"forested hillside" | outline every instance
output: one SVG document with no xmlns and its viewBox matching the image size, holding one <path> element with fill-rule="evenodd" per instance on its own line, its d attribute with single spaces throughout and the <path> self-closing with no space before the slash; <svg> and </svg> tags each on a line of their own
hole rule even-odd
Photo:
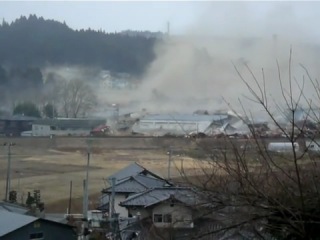
<svg viewBox="0 0 320 240">
<path fill-rule="evenodd" d="M 52 20 L 46 20 L 31 14 L 28 18 L 23 16 L 11 23 L 3 21 L 0 27 L 0 65 L 4 66 L 24 68 L 27 67 L 37 67 L 41 68 L 47 64 L 60 65 L 68 64 L 73 65 L 82 65 L 100 67 L 115 72 L 124 72 L 136 75 L 143 73 L 148 64 L 153 60 L 154 56 L 153 48 L 155 43 L 159 39 L 137 35 L 136 36 L 117 33 L 106 33 L 101 31 L 85 30 L 74 30 L 68 27 L 66 23 L 62 23 Z"/>
</svg>

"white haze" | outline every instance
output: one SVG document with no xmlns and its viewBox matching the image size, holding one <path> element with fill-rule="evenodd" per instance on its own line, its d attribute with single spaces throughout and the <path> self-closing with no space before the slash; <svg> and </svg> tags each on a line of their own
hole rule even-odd
<svg viewBox="0 0 320 240">
<path fill-rule="evenodd" d="M 255 105 L 242 96 L 251 96 L 233 67 L 233 62 L 245 78 L 255 89 L 253 80 L 245 69 L 243 63 L 247 63 L 261 83 L 261 69 L 264 68 L 266 78 L 268 95 L 281 105 L 281 94 L 276 61 L 278 60 L 285 87 L 288 89 L 288 67 L 290 46 L 293 50 L 292 75 L 296 77 L 298 83 L 302 86 L 302 77 L 304 73 L 298 63 L 303 63 L 308 69 L 314 78 L 319 77 L 319 35 L 316 28 L 320 11 L 320 3 L 314 2 L 212 2 L 204 4 L 206 11 L 187 29 L 183 35 L 177 36 L 173 34 L 162 44 L 158 44 L 155 49 L 156 59 L 151 64 L 141 80 L 141 85 L 135 90 L 123 92 L 119 91 L 99 93 L 102 103 L 119 103 L 121 107 L 131 107 L 133 112 L 144 108 L 151 112 L 178 112 L 191 113 L 199 108 L 211 111 L 228 108 L 222 98 L 231 103 L 236 110 L 240 108 L 238 101 L 240 97 L 247 109 L 257 113 L 260 109 Z M 311 84 L 305 84 L 305 93 L 309 99 L 313 93 Z M 293 90 L 296 97 L 299 89 L 297 85 Z"/>
</svg>

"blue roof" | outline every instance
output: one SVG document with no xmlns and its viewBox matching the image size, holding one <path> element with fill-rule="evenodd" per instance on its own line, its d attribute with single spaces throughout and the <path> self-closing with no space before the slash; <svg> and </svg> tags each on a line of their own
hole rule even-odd
<svg viewBox="0 0 320 240">
<path fill-rule="evenodd" d="M 151 115 L 147 115 L 143 118 L 140 120 L 153 121 L 190 121 L 195 122 L 208 121 L 210 122 L 223 120 L 228 118 L 228 115 L 226 114 L 205 115 L 189 114 L 149 114 Z"/>
</svg>

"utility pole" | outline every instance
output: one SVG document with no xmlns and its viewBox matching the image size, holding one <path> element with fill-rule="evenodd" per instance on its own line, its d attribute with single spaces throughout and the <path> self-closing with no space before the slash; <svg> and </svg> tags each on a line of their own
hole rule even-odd
<svg viewBox="0 0 320 240">
<path fill-rule="evenodd" d="M 11 185 L 11 146 L 13 146 L 16 144 L 11 142 L 9 143 L 4 143 L 3 145 L 8 147 L 7 155 L 8 159 L 7 164 L 7 172 L 6 185 L 5 200 L 8 201 L 9 201 L 9 196 Z"/>
<path fill-rule="evenodd" d="M 118 238 L 118 227 L 117 229 L 118 221 L 118 216 L 119 216 L 115 211 L 114 204 L 115 206 L 115 190 L 116 178 L 111 178 L 111 194 L 109 204 L 109 225 L 111 237 L 112 240 L 117 240 Z"/>
<path fill-rule="evenodd" d="M 172 179 L 171 178 L 171 167 L 172 153 L 172 148 L 170 145 L 168 155 L 169 155 L 168 162 L 168 180 Z"/>
<path fill-rule="evenodd" d="M 90 147 L 88 144 L 87 155 L 87 160 L 86 173 L 85 190 L 85 206 L 84 211 L 85 209 L 84 216 L 86 218 L 87 218 L 88 204 L 88 191 L 89 175 L 90 159 L 91 151 Z"/>
<path fill-rule="evenodd" d="M 72 193 L 72 179 L 70 182 L 70 186 L 69 199 L 68 210 L 68 214 L 71 214 L 71 207 Z"/>
<path fill-rule="evenodd" d="M 111 219 L 113 219 L 115 211 L 114 212 L 115 208 L 114 210 L 115 200 L 115 184 L 116 180 L 115 178 L 111 178 L 112 188 L 111 188 L 112 190 L 111 195 L 110 204 L 109 208 L 110 207 L 109 211 Z M 114 221 L 110 221 L 110 226 L 112 229 L 112 222 Z"/>
<path fill-rule="evenodd" d="M 84 219 L 83 228 L 83 234 L 87 231 L 89 226 L 88 225 L 88 190 L 89 178 L 89 174 L 90 160 L 91 150 L 90 145 L 91 143 L 88 139 L 87 141 L 87 157 L 86 174 L 86 178 L 84 181 L 84 190 L 83 213 L 83 221 Z M 84 239 L 87 239 L 87 236 L 84 236 Z"/>
</svg>

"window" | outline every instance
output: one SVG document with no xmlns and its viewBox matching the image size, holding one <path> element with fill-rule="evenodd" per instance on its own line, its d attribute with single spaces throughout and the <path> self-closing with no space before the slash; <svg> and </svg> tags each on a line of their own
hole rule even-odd
<svg viewBox="0 0 320 240">
<path fill-rule="evenodd" d="M 172 215 L 170 214 L 154 214 L 153 217 L 153 221 L 156 223 L 172 223 Z"/>
<path fill-rule="evenodd" d="M 44 234 L 41 232 L 37 233 L 33 233 L 29 235 L 29 239 L 32 240 L 39 240 L 44 239 Z"/>
<path fill-rule="evenodd" d="M 155 223 L 159 223 L 163 222 L 162 214 L 154 214 L 153 216 L 153 220 Z"/>
</svg>

